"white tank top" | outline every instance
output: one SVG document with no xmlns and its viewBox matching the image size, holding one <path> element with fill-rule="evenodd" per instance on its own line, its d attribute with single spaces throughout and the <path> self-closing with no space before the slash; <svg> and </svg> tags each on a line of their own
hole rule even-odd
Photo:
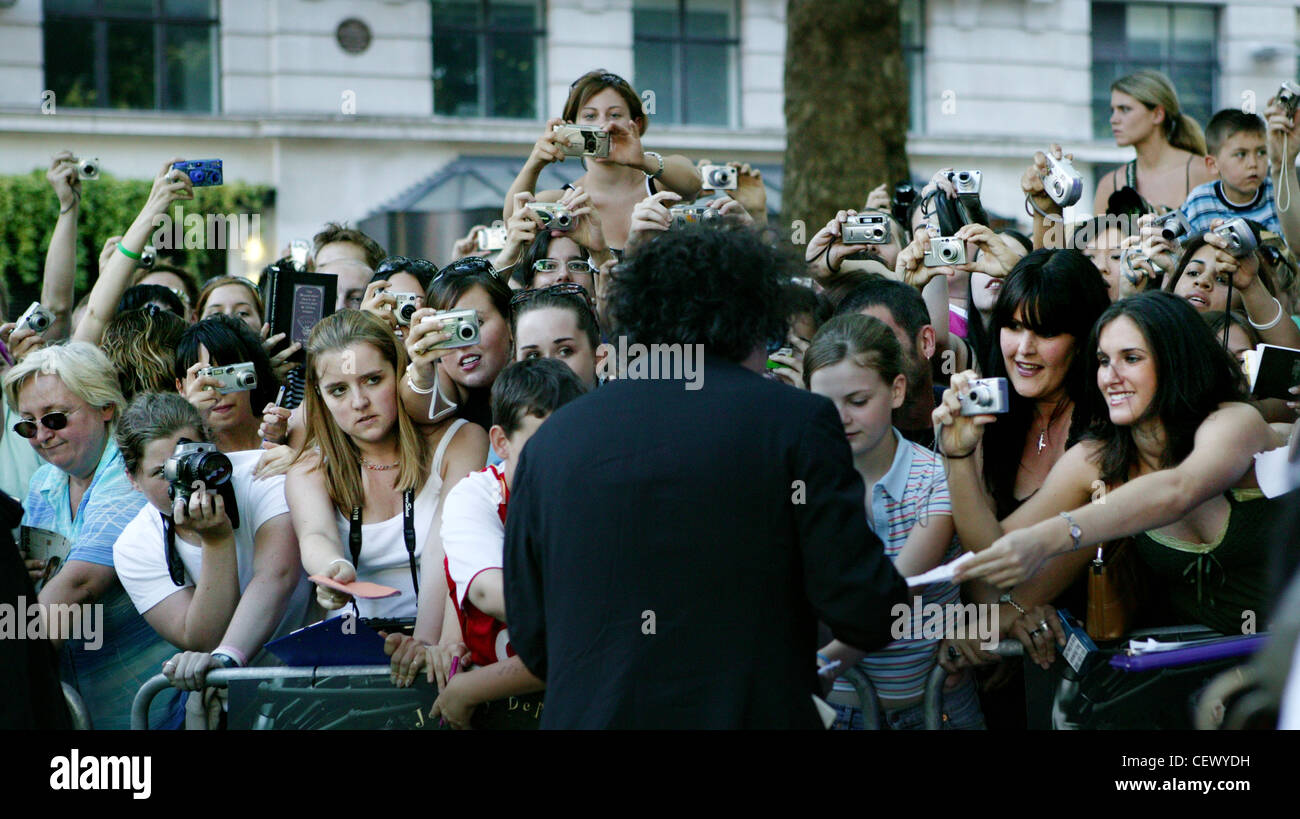
<svg viewBox="0 0 1300 819">
<path fill-rule="evenodd" d="M 356 568 L 358 580 L 368 581 L 399 589 L 401 595 L 375 600 L 356 599 L 361 618 L 412 618 L 416 616 L 417 598 L 413 585 L 403 533 L 403 519 L 401 513 L 387 520 L 362 524 L 362 547 Z M 431 530 L 442 487 L 441 468 L 445 451 L 458 429 L 468 421 L 458 418 L 445 432 L 437 445 L 430 474 L 414 501 L 415 551 L 417 571 L 428 540 L 431 536 L 437 549 L 441 553 L 439 532 Z M 341 542 L 347 552 L 349 540 L 350 520 L 335 508 L 335 516 Z M 338 616 L 351 611 L 351 605 L 331 612 L 331 616 Z"/>
</svg>

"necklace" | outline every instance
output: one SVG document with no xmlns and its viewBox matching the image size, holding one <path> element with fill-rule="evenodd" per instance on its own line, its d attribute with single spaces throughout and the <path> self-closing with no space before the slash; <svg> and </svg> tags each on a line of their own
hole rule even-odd
<svg viewBox="0 0 1300 819">
<path fill-rule="evenodd" d="M 400 464 L 400 462 L 396 462 L 391 464 L 373 464 L 362 457 L 359 459 L 361 465 L 365 468 L 372 471 L 387 471 L 397 468 Z"/>
<path fill-rule="evenodd" d="M 1045 447 L 1048 441 L 1047 434 L 1047 427 L 1044 427 L 1040 432 L 1037 443 L 1037 454 L 1041 454 Z"/>
</svg>

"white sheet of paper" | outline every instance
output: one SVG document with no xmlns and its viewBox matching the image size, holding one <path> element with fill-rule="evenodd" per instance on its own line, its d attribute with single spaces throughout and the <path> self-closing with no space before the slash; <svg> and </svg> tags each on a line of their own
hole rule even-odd
<svg viewBox="0 0 1300 819">
<path fill-rule="evenodd" d="M 1284 446 L 1255 455 L 1255 475 L 1260 489 L 1267 498 L 1276 498 L 1292 490 L 1299 484 L 1296 465 L 1291 464 L 1288 459 L 1288 447 Z"/>
<path fill-rule="evenodd" d="M 1136 655 L 1138 654 L 1162 652 L 1178 649 L 1198 644 L 1194 642 L 1161 642 L 1151 637 L 1145 640 L 1131 639 L 1129 645 L 1129 653 Z"/>
<path fill-rule="evenodd" d="M 967 552 L 949 563 L 937 567 L 921 574 L 910 577 L 906 579 L 909 587 L 933 583 L 949 581 L 953 578 L 957 569 L 974 556 L 974 552 Z"/>
</svg>

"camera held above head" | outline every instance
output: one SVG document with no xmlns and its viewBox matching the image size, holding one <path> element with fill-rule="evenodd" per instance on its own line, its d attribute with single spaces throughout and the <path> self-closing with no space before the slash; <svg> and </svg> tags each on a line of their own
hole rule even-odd
<svg viewBox="0 0 1300 819">
<path fill-rule="evenodd" d="M 978 197 L 981 191 L 982 173 L 977 170 L 961 170 L 948 172 L 948 178 L 952 183 L 956 192 L 959 197 L 969 196 Z"/>
<path fill-rule="evenodd" d="M 610 152 L 610 133 L 593 126 L 570 124 L 563 124 L 554 126 L 554 131 L 560 135 L 560 143 L 566 156 L 579 156 L 608 157 Z"/>
<path fill-rule="evenodd" d="M 1083 184 L 1082 176 L 1074 168 L 1071 161 L 1067 159 L 1057 159 L 1051 151 L 1045 153 L 1049 166 L 1049 171 L 1043 178 L 1044 189 L 1053 202 L 1062 207 L 1069 207 L 1078 202 L 1082 194 Z"/>
<path fill-rule="evenodd" d="M 672 220 L 671 226 L 675 228 L 697 223 L 714 226 L 720 225 L 723 217 L 719 211 L 703 205 L 677 205 L 668 209 Z"/>
<path fill-rule="evenodd" d="M 1182 244 L 1191 233 L 1191 225 L 1180 210 L 1175 209 L 1167 213 L 1156 217 L 1152 221 L 1153 226 L 1160 229 L 1162 237 L 1168 241 L 1175 242 Z"/>
<path fill-rule="evenodd" d="M 892 236 L 888 217 L 883 214 L 868 213 L 849 216 L 843 226 L 841 240 L 843 244 L 888 244 Z"/>
<path fill-rule="evenodd" d="M 531 202 L 526 205 L 537 214 L 543 228 L 548 230 L 569 231 L 574 225 L 574 220 L 571 213 L 567 207 L 558 203 L 546 202 Z"/>
<path fill-rule="evenodd" d="M 101 167 L 99 158 L 90 158 L 88 159 L 74 159 L 77 165 L 78 176 L 80 180 L 93 180 L 98 179 Z"/>
<path fill-rule="evenodd" d="M 15 330 L 27 328 L 39 334 L 44 332 L 53 324 L 54 316 L 52 312 L 45 308 L 38 302 L 33 302 L 19 318 L 16 325 Z"/>
<path fill-rule="evenodd" d="M 703 188 L 713 190 L 737 190 L 738 179 L 736 169 L 727 165 L 707 164 L 701 167 L 701 175 L 703 182 Z"/>
<path fill-rule="evenodd" d="M 1249 256 L 1257 250 L 1258 243 L 1254 233 L 1244 219 L 1236 218 L 1210 231 L 1228 240 L 1227 252 L 1235 258 L 1244 258 Z"/>
<path fill-rule="evenodd" d="M 1276 99 L 1279 105 L 1281 105 L 1287 117 L 1293 119 L 1297 109 L 1300 105 L 1300 87 L 1289 81 L 1284 81 L 1276 95 Z"/>
<path fill-rule="evenodd" d="M 930 246 L 923 257 L 923 264 L 927 267 L 953 266 L 967 263 L 965 240 L 955 237 L 947 237 L 937 236 L 930 239 Z"/>
</svg>

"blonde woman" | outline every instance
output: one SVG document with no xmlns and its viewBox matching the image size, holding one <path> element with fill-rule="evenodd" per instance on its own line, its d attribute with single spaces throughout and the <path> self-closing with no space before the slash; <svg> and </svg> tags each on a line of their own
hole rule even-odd
<svg viewBox="0 0 1300 819">
<path fill-rule="evenodd" d="M 286 494 L 307 575 L 323 575 L 343 583 L 362 579 L 397 588 L 402 594 L 387 599 L 354 601 L 360 617 L 417 618 L 410 654 L 423 659 L 422 644 L 436 644 L 441 634 L 447 589 L 438 532 L 442 498 L 462 477 L 486 466 L 487 438 L 485 431 L 458 418 L 423 427 L 413 423 L 399 402 L 398 379 L 408 365 L 405 350 L 383 321 L 363 311 L 344 309 L 319 322 L 308 338 L 306 368 L 306 440 L 286 479 Z M 353 598 L 323 586 L 317 588 L 317 599 L 327 610 L 339 610 Z"/>
<path fill-rule="evenodd" d="M 1117 145 L 1134 147 L 1136 159 L 1106 175 L 1098 185 L 1094 202 L 1094 213 L 1127 211 L 1121 199 L 1112 204 L 1112 195 L 1128 187 L 1135 192 L 1145 212 L 1179 208 L 1193 188 L 1212 179 L 1203 159 L 1207 151 L 1202 129 L 1194 119 L 1183 113 L 1176 90 L 1168 77 L 1157 71 L 1144 69 L 1116 80 L 1111 86 L 1110 123 Z"/>
</svg>

